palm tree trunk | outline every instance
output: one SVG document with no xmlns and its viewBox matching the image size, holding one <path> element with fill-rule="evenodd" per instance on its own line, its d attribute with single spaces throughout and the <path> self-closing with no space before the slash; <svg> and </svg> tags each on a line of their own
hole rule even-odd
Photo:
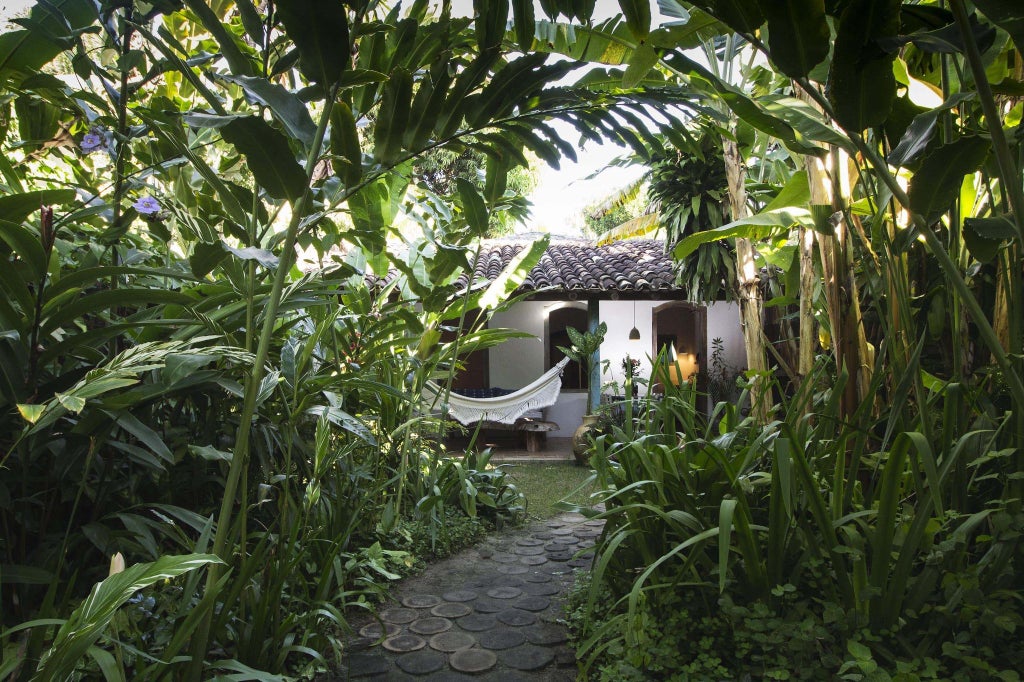
<svg viewBox="0 0 1024 682">
<path fill-rule="evenodd" d="M 773 404 L 766 353 L 766 340 L 763 332 L 762 311 L 763 306 L 758 271 L 755 261 L 753 244 L 748 238 L 736 238 L 737 271 L 741 326 L 743 330 L 748 369 L 755 373 L 751 391 L 752 413 L 760 423 L 767 423 L 772 410 Z M 732 220 L 746 217 L 745 166 L 737 144 L 734 140 L 726 139 L 722 142 L 728 185 Z"/>
</svg>

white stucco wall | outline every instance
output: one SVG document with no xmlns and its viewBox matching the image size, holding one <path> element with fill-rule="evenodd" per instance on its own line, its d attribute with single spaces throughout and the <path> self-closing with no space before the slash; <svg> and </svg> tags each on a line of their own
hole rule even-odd
<svg viewBox="0 0 1024 682">
<path fill-rule="evenodd" d="M 544 353 L 544 324 L 546 317 L 546 306 L 545 302 L 528 301 L 517 304 L 507 311 L 495 313 L 489 326 L 514 329 L 533 334 L 533 338 L 512 339 L 491 350 L 489 358 L 490 386 L 514 389 L 520 388 L 530 383 L 546 371 Z"/>
<path fill-rule="evenodd" d="M 707 347 L 709 356 L 705 363 L 710 360 L 713 339 L 720 337 L 724 343 L 724 358 L 728 364 L 744 370 L 747 366 L 742 329 L 739 322 L 739 311 L 738 304 L 730 302 L 717 302 L 707 307 Z"/>
<path fill-rule="evenodd" d="M 551 310 L 564 305 L 559 302 L 526 301 L 516 304 L 512 309 L 495 314 L 490 326 L 517 329 L 532 334 L 533 338 L 513 339 L 492 350 L 490 354 L 490 386 L 514 389 L 525 386 L 546 371 L 544 341 L 546 319 Z M 654 345 L 652 337 L 652 311 L 667 301 L 637 301 L 635 307 L 635 323 L 641 335 L 640 341 L 630 341 L 628 335 L 634 324 L 634 305 L 632 301 L 602 301 L 599 308 L 599 318 L 609 326 L 601 352 L 602 361 L 610 360 L 608 368 L 602 375 L 602 383 L 619 382 L 620 390 L 624 380 L 621 363 L 626 354 L 641 361 L 640 375 L 648 379 L 651 367 L 649 356 Z M 724 340 L 726 362 L 743 369 L 746 363 L 737 305 L 732 303 L 716 303 L 707 307 L 707 349 L 710 356 L 712 339 L 720 337 Z M 545 411 L 546 418 L 559 424 L 560 430 L 549 434 L 554 437 L 570 437 L 581 422 L 586 403 L 586 392 L 563 391 L 556 404 Z"/>
<path fill-rule="evenodd" d="M 618 382 L 621 392 L 624 379 L 622 361 L 627 355 L 641 361 L 639 375 L 646 379 L 650 376 L 651 365 L 648 359 L 653 346 L 652 331 L 652 310 L 663 302 L 637 301 L 635 322 L 641 337 L 639 341 L 631 341 L 628 337 L 634 323 L 633 311 L 635 306 L 632 301 L 601 301 L 599 310 L 601 321 L 607 323 L 608 329 L 604 343 L 601 348 L 602 364 L 605 359 L 611 362 L 602 376 L 603 383 L 614 381 Z"/>
</svg>

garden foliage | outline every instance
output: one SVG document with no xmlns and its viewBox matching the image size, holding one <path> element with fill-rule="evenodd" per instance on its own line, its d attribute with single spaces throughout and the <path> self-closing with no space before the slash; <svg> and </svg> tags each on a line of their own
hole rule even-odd
<svg viewBox="0 0 1024 682">
<path fill-rule="evenodd" d="M 752 240 L 757 246 L 757 277 L 779 314 L 764 339 L 774 366 L 770 374 L 748 372 L 742 386 L 768 378 L 777 406 L 772 414 L 738 409 L 745 401 L 718 403 L 709 418 L 697 409 L 692 387 L 673 388 L 642 406 L 636 420 L 596 439 L 592 458 L 605 508 L 590 511 L 608 520 L 588 587 L 575 597 L 581 652 L 588 672 L 603 679 L 1019 679 L 1022 577 L 1021 448 L 1024 444 L 1021 302 L 1021 61 L 1020 8 L 1004 3 L 952 1 L 945 8 L 928 3 L 844 2 L 660 4 L 692 23 L 706 11 L 719 22 L 719 37 L 702 41 L 707 67 L 677 49 L 657 53 L 664 71 L 697 90 L 716 93 L 725 116 L 693 124 L 692 140 L 720 136 L 728 171 L 730 147 L 744 150 L 746 213 L 718 226 L 711 220 L 671 242 L 686 277 L 693 255 L 721 240 Z M 720 54 L 746 54 L 743 62 L 713 63 Z"/>
</svg>

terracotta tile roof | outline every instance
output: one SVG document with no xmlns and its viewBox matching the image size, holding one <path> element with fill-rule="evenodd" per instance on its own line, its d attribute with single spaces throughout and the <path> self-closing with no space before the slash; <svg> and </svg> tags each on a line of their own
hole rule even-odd
<svg viewBox="0 0 1024 682">
<path fill-rule="evenodd" d="M 677 292 L 671 255 L 665 253 L 663 241 L 650 239 L 631 239 L 600 246 L 589 240 L 553 240 L 539 262 L 528 275 L 520 291 L 533 291 L 548 289 L 584 294 L 596 294 L 622 292 Z M 530 243 L 525 240 L 489 240 L 484 242 L 480 258 L 475 267 L 475 275 L 492 280 L 497 277 L 514 256 Z"/>
</svg>

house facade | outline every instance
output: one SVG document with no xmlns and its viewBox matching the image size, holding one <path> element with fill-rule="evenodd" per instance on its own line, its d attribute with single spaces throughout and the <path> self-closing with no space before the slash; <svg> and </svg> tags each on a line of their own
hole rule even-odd
<svg viewBox="0 0 1024 682">
<path fill-rule="evenodd" d="M 490 326 L 517 329 L 531 335 L 470 356 L 455 385 L 461 388 L 522 388 L 552 367 L 564 356 L 556 347 L 571 345 L 565 328 L 591 329 L 604 322 L 608 329 L 600 351 L 600 377 L 585 376 L 586 371 L 573 362 L 563 371 L 562 388 L 557 404 L 546 409 L 545 418 L 560 425 L 550 436 L 570 437 L 581 422 L 589 394 L 621 395 L 624 381 L 623 361 L 627 356 L 640 361 L 639 376 L 649 380 L 655 359 L 663 349 L 674 365 L 669 376 L 687 379 L 706 373 L 714 339 L 722 339 L 722 361 L 739 370 L 746 365 L 737 304 L 725 302 L 702 305 L 689 303 L 675 283 L 672 260 L 660 241 L 636 239 L 600 246 L 585 240 L 555 240 L 519 290 L 527 298 L 494 315 Z M 485 243 L 475 270 L 477 275 L 493 279 L 528 242 L 521 240 L 493 240 Z"/>
</svg>

